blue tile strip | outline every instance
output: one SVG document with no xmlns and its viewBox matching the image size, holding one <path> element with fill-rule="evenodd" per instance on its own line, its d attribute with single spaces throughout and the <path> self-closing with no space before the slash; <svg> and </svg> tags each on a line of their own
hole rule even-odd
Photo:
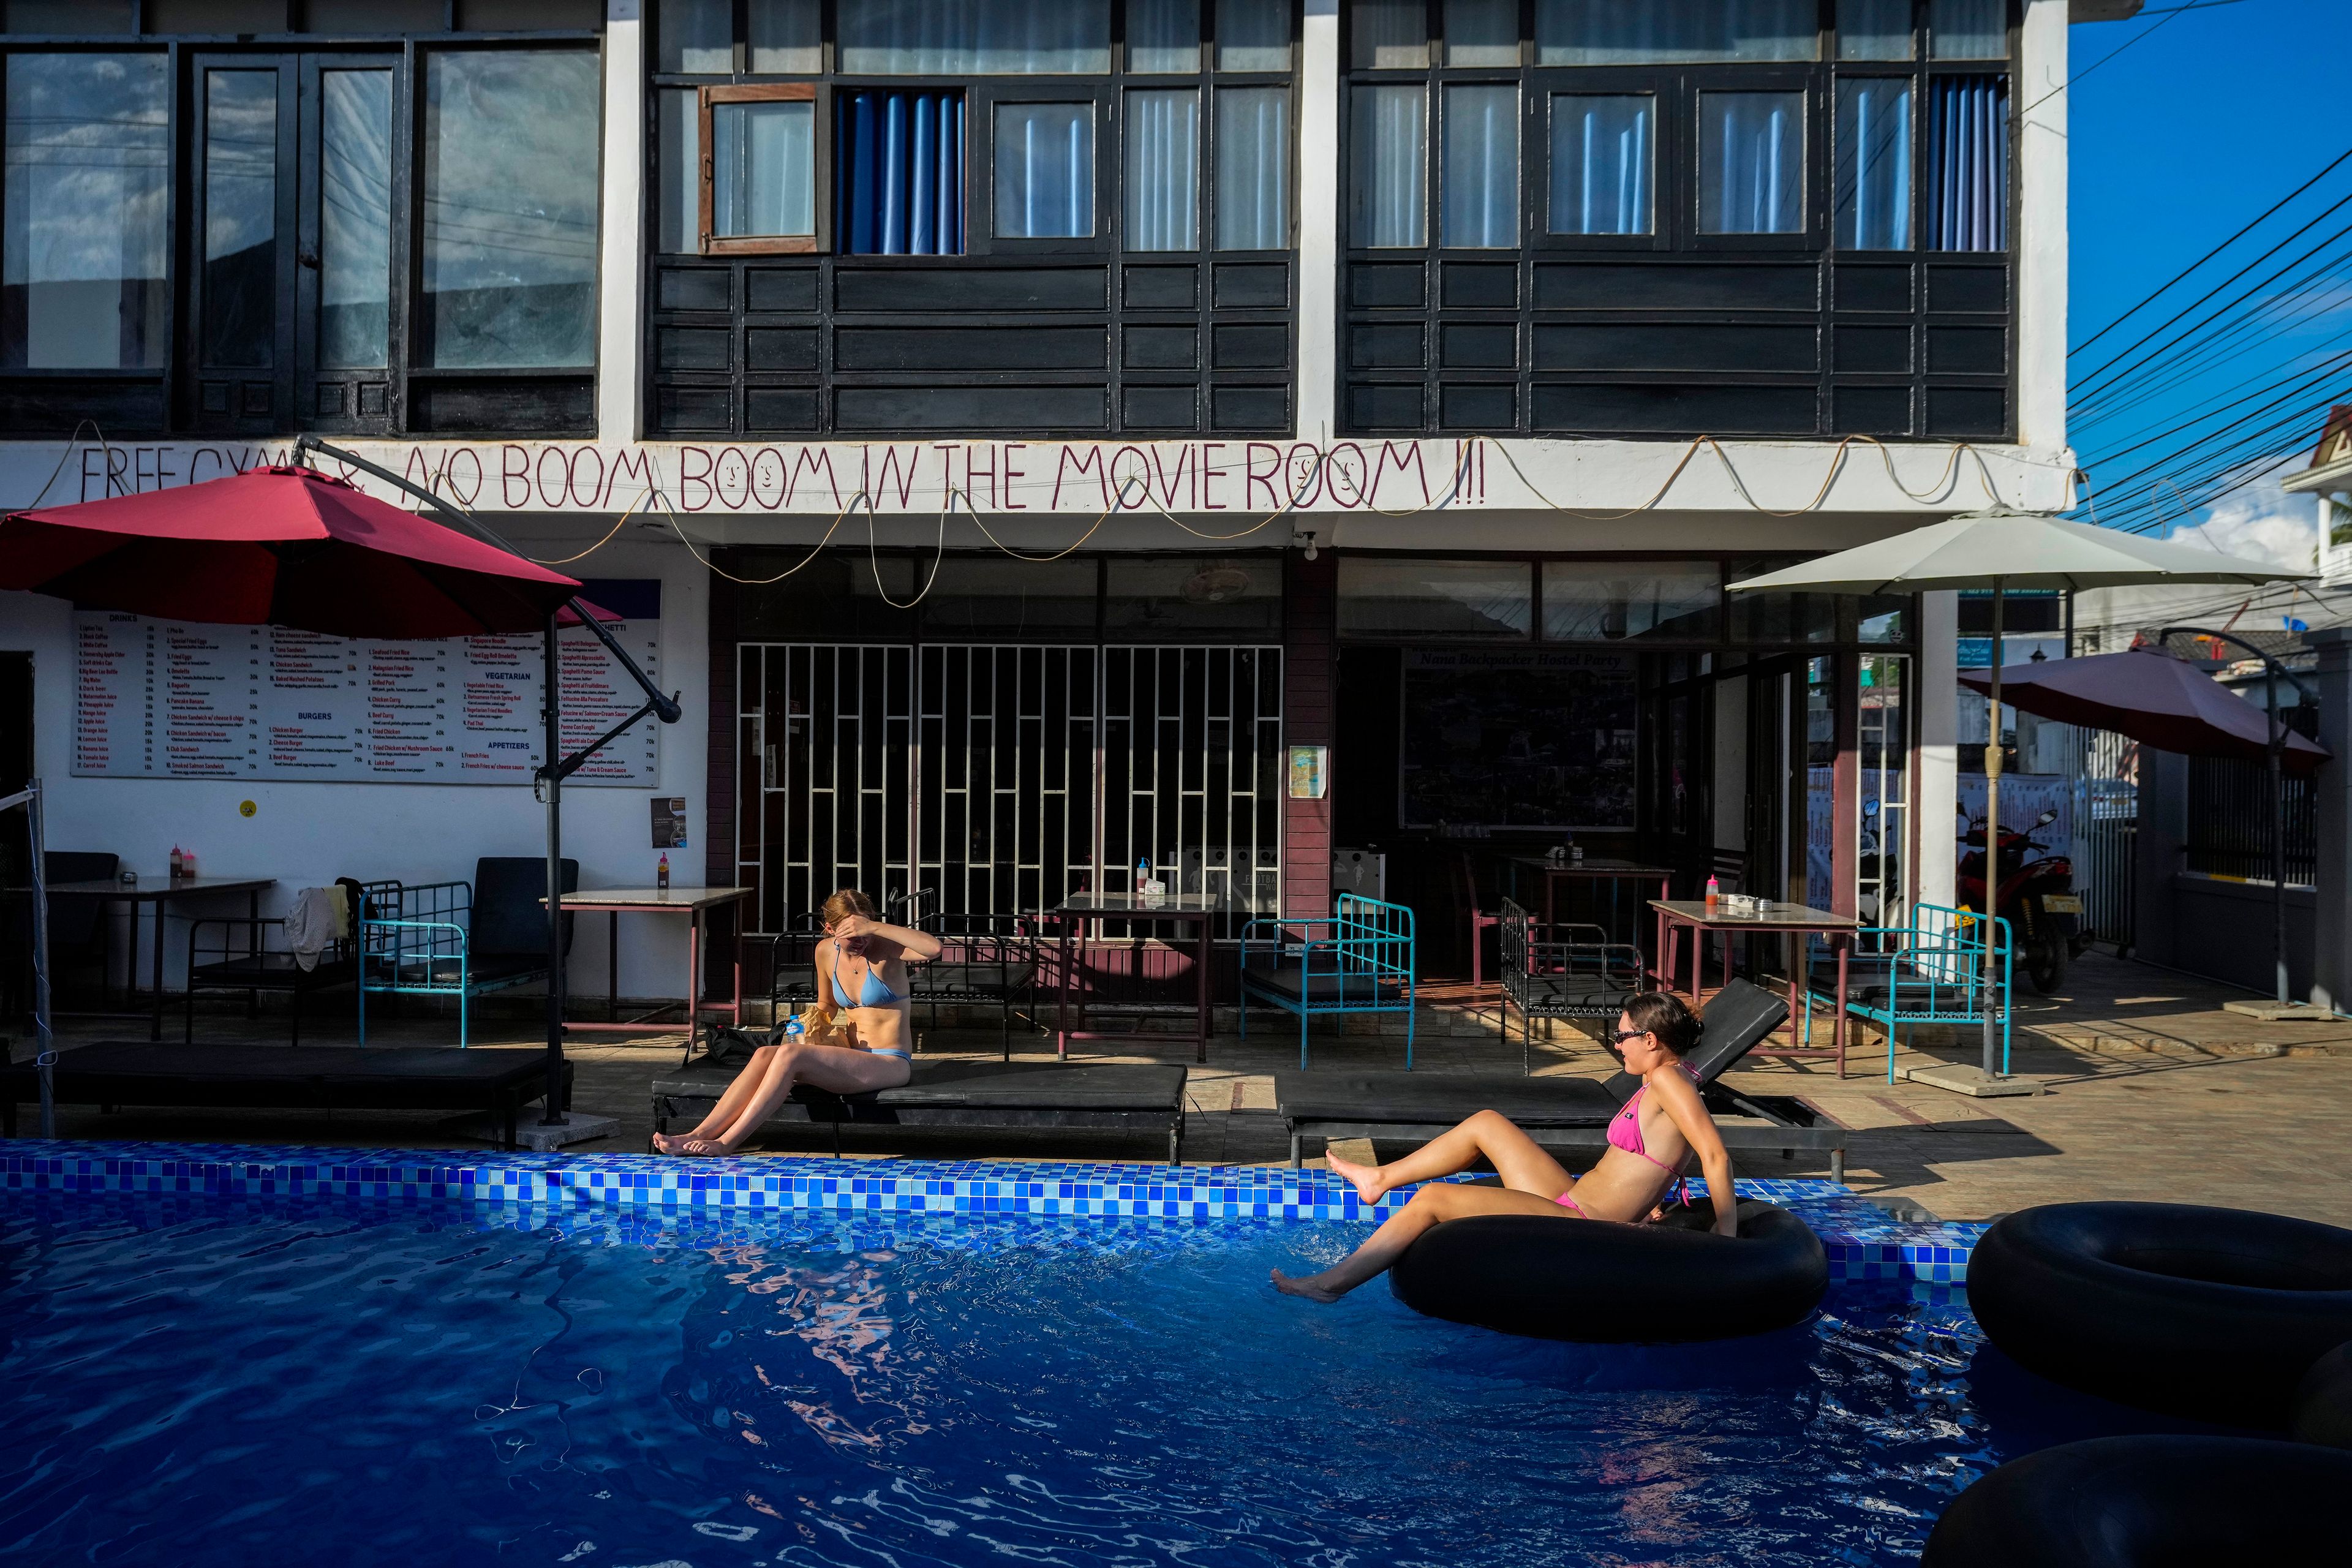
<svg viewBox="0 0 2352 1568">
<path fill-rule="evenodd" d="M 663 1211 L 690 1209 L 751 1214 L 783 1209 L 824 1209 L 877 1213 L 1366 1222 L 1395 1212 L 1411 1195 L 1401 1190 L 1370 1208 L 1328 1172 L 1276 1167 L 886 1160 L 847 1162 L 787 1155 L 693 1161 L 639 1154 L 515 1154 L 284 1146 L 14 1140 L 0 1153 L 0 1191 L 133 1195 L 306 1196 Z M 1825 1181 L 1741 1179 L 1740 1194 L 1788 1206 L 1822 1236 L 1833 1279 L 1964 1283 L 1969 1252 L 1984 1226 L 1964 1223 L 1900 1224 L 1843 1186 Z"/>
</svg>

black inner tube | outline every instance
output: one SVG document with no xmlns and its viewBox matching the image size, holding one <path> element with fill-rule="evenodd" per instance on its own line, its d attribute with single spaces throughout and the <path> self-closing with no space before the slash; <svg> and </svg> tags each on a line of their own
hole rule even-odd
<svg viewBox="0 0 2352 1568">
<path fill-rule="evenodd" d="M 1738 1207 L 1738 1238 L 1712 1235 L 1713 1206 L 1671 1210 L 1664 1224 L 1629 1225 L 1531 1215 L 1480 1215 L 1444 1222 L 1424 1234 L 1390 1270 L 1391 1289 L 1407 1306 L 1423 1314 L 1527 1336 L 1593 1342 L 1670 1342 L 1729 1338 L 1786 1327 L 1810 1314 L 1828 1288 L 1827 1262 L 1819 1238 L 1793 1215 L 1769 1205 L 1745 1201 Z"/>
</svg>

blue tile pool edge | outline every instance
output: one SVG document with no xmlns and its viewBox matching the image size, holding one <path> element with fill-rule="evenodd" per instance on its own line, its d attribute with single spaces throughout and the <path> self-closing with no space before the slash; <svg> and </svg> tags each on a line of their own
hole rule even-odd
<svg viewBox="0 0 2352 1568">
<path fill-rule="evenodd" d="M 1187 1220 L 1368 1221 L 1395 1211 L 1411 1194 L 1402 1190 L 1367 1208 L 1345 1183 L 1321 1170 L 1273 1167 L 882 1159 L 853 1162 L 784 1155 L 689 1162 L 647 1154 L 520 1154 L 321 1147 L 15 1140 L 0 1152 L 0 1191 L 248 1197 L 327 1196 L 401 1202 L 702 1209 L 743 1213 L 793 1209 L 971 1215 L 1117 1216 Z M 1779 1204 L 1801 1215 L 1822 1239 L 1833 1281 L 1911 1280 L 1937 1284 L 1965 1283 L 1969 1252 L 1985 1226 L 1965 1222 L 1899 1223 L 1843 1185 L 1821 1180 L 1739 1179 L 1740 1194 Z"/>
</svg>

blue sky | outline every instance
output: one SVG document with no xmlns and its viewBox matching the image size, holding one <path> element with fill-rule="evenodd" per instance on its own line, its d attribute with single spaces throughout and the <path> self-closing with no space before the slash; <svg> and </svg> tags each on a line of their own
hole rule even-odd
<svg viewBox="0 0 2352 1568">
<path fill-rule="evenodd" d="M 2352 0 L 2240 0 L 2202 11 L 2072 27 L 2071 178 L 2071 341 L 2079 342 L 2352 145 L 2347 42 L 2352 40 Z M 2194 378 L 2160 391 L 2120 424 L 2136 427 L 2184 409 L 2201 395 Z M 2201 287 L 2173 298 L 2075 361 L 2076 374 L 2201 292 Z M 2073 432 L 2086 460 L 2099 457 L 2097 427 L 2077 425 Z M 2261 367 L 2259 357 L 2204 384 L 2204 395 Z M 2329 179 L 2327 201 L 2352 186 L 2352 169 Z M 2347 374 L 2336 400 L 2352 400 L 2352 374 Z M 2306 446 L 2315 428 L 2282 442 Z M 2150 12 L 2170 7 L 2179 0 L 2150 0 Z M 2304 204 L 2302 216 L 2313 216 L 2323 202 Z M 2314 236 L 2344 221 L 2340 213 Z M 2096 62 L 2128 43 L 2108 64 Z"/>
</svg>

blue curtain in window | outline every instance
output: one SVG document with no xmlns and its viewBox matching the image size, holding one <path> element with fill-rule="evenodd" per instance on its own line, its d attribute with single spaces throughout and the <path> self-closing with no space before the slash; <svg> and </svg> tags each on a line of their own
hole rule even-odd
<svg viewBox="0 0 2352 1568">
<path fill-rule="evenodd" d="M 847 89 L 836 94 L 836 235 L 842 254 L 961 254 L 964 249 L 964 100 L 960 91 Z"/>
<path fill-rule="evenodd" d="M 1994 251 L 2007 248 L 2007 205 L 2009 147 L 2008 82 L 2005 77 L 1944 77 L 1934 80 L 1934 142 L 1930 174 L 1931 248 L 1950 251 Z"/>
</svg>

